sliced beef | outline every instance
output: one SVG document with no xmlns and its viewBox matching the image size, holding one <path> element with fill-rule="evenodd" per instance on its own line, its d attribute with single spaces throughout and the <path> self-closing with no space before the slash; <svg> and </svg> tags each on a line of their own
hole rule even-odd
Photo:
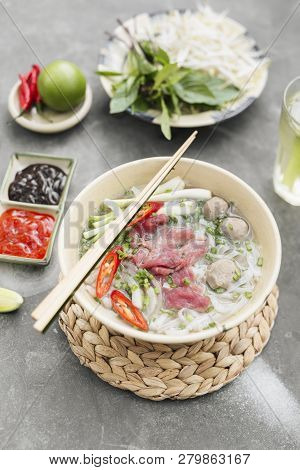
<svg viewBox="0 0 300 470">
<path fill-rule="evenodd" d="M 167 224 L 169 218 L 167 215 L 163 214 L 157 214 L 157 215 L 146 218 L 146 219 L 138 224 L 138 228 L 142 228 L 144 231 L 153 233 L 160 225 L 164 225 Z"/>
<path fill-rule="evenodd" d="M 156 267 L 151 268 L 151 272 L 157 276 L 163 278 L 173 273 L 175 269 L 169 268 L 158 266 Z"/>
<path fill-rule="evenodd" d="M 189 241 L 195 239 L 195 234 L 193 229 L 192 228 L 188 228 L 182 227 L 183 228 L 178 228 L 162 227 L 164 228 L 160 231 L 158 236 L 167 243 L 169 247 L 178 247 L 183 245 Z"/>
<path fill-rule="evenodd" d="M 168 242 L 161 245 L 155 244 L 155 241 L 148 242 L 144 242 L 144 246 L 140 247 L 132 259 L 137 266 L 141 268 L 151 269 L 154 274 L 165 276 L 193 264 L 206 253 L 207 247 L 205 241 L 195 240 L 191 240 L 180 248 L 170 247 Z M 167 272 L 166 269 L 161 270 L 156 268 L 168 268 Z"/>
<path fill-rule="evenodd" d="M 186 287 L 179 287 L 167 289 L 163 289 L 164 298 L 166 307 L 169 308 L 181 309 L 182 308 L 190 308 L 202 312 L 206 311 L 210 304 L 210 300 L 209 297 L 205 296 L 202 291 L 198 286 L 190 286 Z"/>
<path fill-rule="evenodd" d="M 149 255 L 150 252 L 149 249 L 145 248 L 146 247 L 141 246 L 133 257 L 132 260 L 135 265 L 139 267 L 143 267 L 144 260 L 146 260 Z"/>
<path fill-rule="evenodd" d="M 183 260 L 182 258 L 176 249 L 172 249 L 166 248 L 162 250 L 160 248 L 149 251 L 144 248 L 140 248 L 136 254 L 133 258 L 134 263 L 139 267 L 144 268 L 164 267 L 169 268 L 176 269 L 177 267 L 179 270 L 182 265 L 183 267 Z M 144 252 L 147 251 L 147 254 Z"/>
<path fill-rule="evenodd" d="M 178 286 L 183 286 L 187 285 L 187 282 L 191 282 L 195 280 L 195 276 L 192 270 L 188 267 L 185 267 L 175 272 L 172 275 L 172 279 L 175 285 Z"/>
<path fill-rule="evenodd" d="M 186 266 L 195 264 L 197 260 L 203 257 L 207 250 L 207 245 L 206 241 L 200 240 L 193 240 L 188 243 L 181 248 L 180 251 L 182 258 L 184 258 Z"/>
</svg>

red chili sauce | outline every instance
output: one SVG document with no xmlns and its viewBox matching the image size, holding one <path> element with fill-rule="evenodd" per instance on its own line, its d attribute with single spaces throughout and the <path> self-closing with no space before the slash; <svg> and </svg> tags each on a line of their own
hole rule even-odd
<svg viewBox="0 0 300 470">
<path fill-rule="evenodd" d="M 8 255 L 30 258 L 41 259 L 45 257 L 51 234 L 54 228 L 55 220 L 53 216 L 48 214 L 39 213 L 27 210 L 9 209 L 2 213 L 0 217 L 0 253 Z"/>
</svg>

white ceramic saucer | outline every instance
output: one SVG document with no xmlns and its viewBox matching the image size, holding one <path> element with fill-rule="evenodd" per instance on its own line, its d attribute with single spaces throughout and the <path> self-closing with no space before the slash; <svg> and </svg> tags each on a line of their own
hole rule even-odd
<svg viewBox="0 0 300 470">
<path fill-rule="evenodd" d="M 61 132 L 75 126 L 81 121 L 82 121 L 89 111 L 92 103 L 92 91 L 89 85 L 87 84 L 85 100 L 72 111 L 66 112 L 56 112 L 48 109 L 43 112 L 44 117 L 37 113 L 35 108 L 30 112 L 18 117 L 21 111 L 19 103 L 18 90 L 20 83 L 19 80 L 10 91 L 8 102 L 8 109 L 13 119 L 20 125 L 25 128 L 35 132 L 48 134 Z"/>
</svg>

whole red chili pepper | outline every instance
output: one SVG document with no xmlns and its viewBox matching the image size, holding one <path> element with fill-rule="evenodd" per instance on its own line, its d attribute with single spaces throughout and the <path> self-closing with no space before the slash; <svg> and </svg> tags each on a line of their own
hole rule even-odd
<svg viewBox="0 0 300 470">
<path fill-rule="evenodd" d="M 19 87 L 19 100 L 22 111 L 28 111 L 30 108 L 32 104 L 31 94 L 30 87 L 27 80 L 26 81 L 26 76 L 22 75 L 19 75 L 19 76 L 21 83 Z"/>
</svg>

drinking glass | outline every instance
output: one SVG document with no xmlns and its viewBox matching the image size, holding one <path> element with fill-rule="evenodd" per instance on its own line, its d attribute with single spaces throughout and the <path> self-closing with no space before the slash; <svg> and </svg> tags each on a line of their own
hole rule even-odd
<svg viewBox="0 0 300 470">
<path fill-rule="evenodd" d="M 293 81 L 289 83 L 285 90 L 283 100 L 279 128 L 279 140 L 277 152 L 277 157 L 275 165 L 273 177 L 274 189 L 277 194 L 288 203 L 296 206 L 300 206 L 300 77 L 296 77 Z"/>
</svg>

